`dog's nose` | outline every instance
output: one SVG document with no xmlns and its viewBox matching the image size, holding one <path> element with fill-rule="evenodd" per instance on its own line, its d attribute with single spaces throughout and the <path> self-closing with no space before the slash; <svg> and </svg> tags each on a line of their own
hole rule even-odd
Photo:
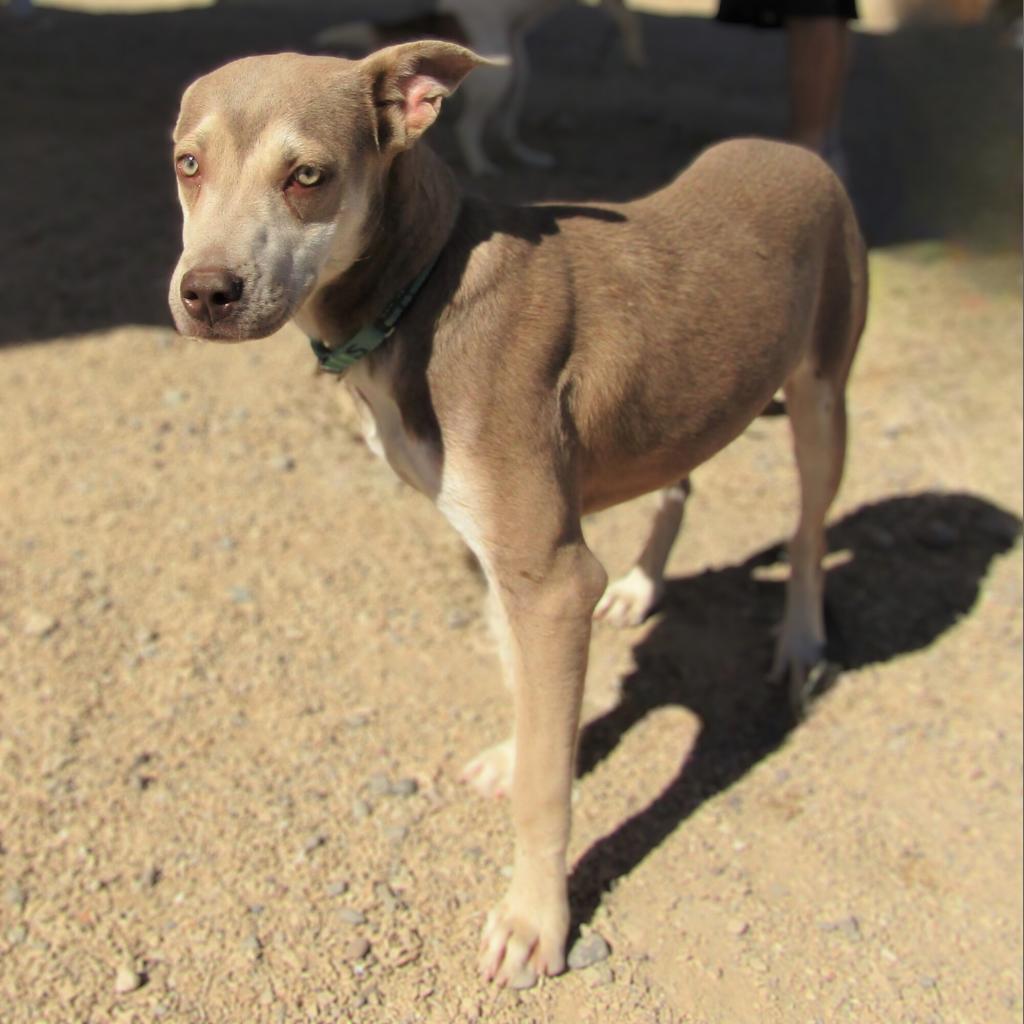
<svg viewBox="0 0 1024 1024">
<path fill-rule="evenodd" d="M 195 320 L 204 321 L 212 325 L 225 318 L 235 310 L 243 292 L 243 279 L 225 269 L 192 269 L 183 276 L 180 288 L 181 299 L 188 312 Z"/>
</svg>

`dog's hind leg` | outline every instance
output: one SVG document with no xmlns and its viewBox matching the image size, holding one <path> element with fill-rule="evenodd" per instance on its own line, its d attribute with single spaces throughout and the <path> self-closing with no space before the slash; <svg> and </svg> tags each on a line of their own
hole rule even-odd
<svg viewBox="0 0 1024 1024">
<path fill-rule="evenodd" d="M 772 673 L 773 680 L 781 681 L 788 676 L 794 708 L 799 711 L 805 705 L 804 690 L 810 673 L 822 663 L 825 650 L 823 560 L 825 553 L 824 519 L 839 487 L 845 459 L 846 425 L 844 381 L 834 379 L 805 361 L 785 383 L 786 405 L 791 424 L 800 489 L 800 509 L 798 526 L 789 546 L 790 576 L 787 585 L 785 613 L 778 639 Z"/>
<path fill-rule="evenodd" d="M 659 505 L 653 518 L 649 535 L 641 553 L 632 569 L 625 575 L 608 586 L 594 613 L 595 619 L 602 619 L 620 627 L 637 626 L 650 614 L 664 592 L 664 572 L 671 549 L 681 526 L 685 505 L 691 491 L 689 477 L 661 491 Z"/>
</svg>

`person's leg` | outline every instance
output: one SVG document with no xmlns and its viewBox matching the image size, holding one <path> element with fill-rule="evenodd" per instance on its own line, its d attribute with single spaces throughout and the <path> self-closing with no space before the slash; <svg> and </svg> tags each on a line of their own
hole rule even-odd
<svg viewBox="0 0 1024 1024">
<path fill-rule="evenodd" d="M 790 111 L 789 135 L 792 141 L 821 153 L 826 149 L 829 136 L 838 124 L 848 64 L 849 32 L 847 21 L 843 17 L 791 17 L 786 20 Z"/>
</svg>

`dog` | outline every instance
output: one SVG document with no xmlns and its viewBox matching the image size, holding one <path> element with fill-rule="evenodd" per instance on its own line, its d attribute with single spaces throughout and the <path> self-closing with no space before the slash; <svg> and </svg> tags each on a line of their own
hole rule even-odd
<svg viewBox="0 0 1024 1024">
<path fill-rule="evenodd" d="M 535 26 L 565 4 L 565 0 L 426 0 L 401 0 L 399 4 L 376 3 L 375 20 L 336 25 L 317 34 L 317 46 L 354 46 L 370 50 L 384 43 L 404 41 L 412 36 L 435 36 L 456 41 L 491 58 L 493 63 L 479 70 L 462 89 L 462 109 L 453 129 L 465 164 L 472 175 L 497 174 L 498 168 L 488 156 L 484 144 L 485 128 L 493 122 L 506 149 L 521 165 L 544 169 L 555 166 L 552 155 L 530 147 L 520 139 L 518 127 L 528 85 L 529 65 L 525 37 Z M 627 63 L 636 70 L 646 65 L 641 24 L 637 15 L 620 0 L 600 0 L 602 7 L 614 21 L 622 39 Z M 397 22 L 386 19 L 390 10 L 401 18 Z"/>
<path fill-rule="evenodd" d="M 169 285 L 175 326 L 185 335 L 224 343 L 267 337 L 292 320 L 309 336 L 320 368 L 340 375 L 364 418 L 368 443 L 403 479 L 430 498 L 474 552 L 487 578 L 505 674 L 513 694 L 515 737 L 470 761 L 467 775 L 481 793 L 509 792 L 516 843 L 509 891 L 486 918 L 480 956 L 481 973 L 501 984 L 525 986 L 562 970 L 569 919 L 566 860 L 575 751 L 593 613 L 635 622 L 651 611 L 681 516 L 690 472 L 739 435 L 782 387 L 792 428 L 801 492 L 799 523 L 790 546 L 791 575 L 773 669 L 798 693 L 823 655 L 823 521 L 840 482 L 845 452 L 845 385 L 866 314 L 866 252 L 850 202 L 837 178 L 816 155 L 786 144 L 755 140 L 729 141 L 706 150 L 676 181 L 650 196 L 625 204 L 505 206 L 461 195 L 450 170 L 420 139 L 463 78 L 484 60 L 453 42 L 425 41 L 385 48 L 361 60 L 282 54 L 235 60 L 188 86 L 174 133 L 174 160 L 184 220 L 183 251 Z M 612 585 L 582 536 L 581 516 L 660 488 L 663 496 L 644 552 L 632 574 Z"/>
</svg>

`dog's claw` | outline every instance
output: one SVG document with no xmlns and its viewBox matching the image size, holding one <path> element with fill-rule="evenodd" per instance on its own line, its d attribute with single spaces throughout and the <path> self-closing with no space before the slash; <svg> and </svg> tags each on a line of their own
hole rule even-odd
<svg viewBox="0 0 1024 1024">
<path fill-rule="evenodd" d="M 556 975 L 564 970 L 564 937 L 566 929 L 560 919 L 535 925 L 527 916 L 513 912 L 507 899 L 488 915 L 481 941 L 480 968 L 481 974 L 486 980 L 515 989 L 531 989 L 542 975 Z"/>
<path fill-rule="evenodd" d="M 603 620 L 621 628 L 640 626 L 660 600 L 663 588 L 638 567 L 634 567 L 630 572 L 608 586 L 595 609 L 593 616 L 595 620 Z"/>
<path fill-rule="evenodd" d="M 511 790 L 515 759 L 514 741 L 510 739 L 486 749 L 467 763 L 463 769 L 461 779 L 471 786 L 482 796 L 489 798 L 499 798 L 507 795 Z"/>
</svg>

